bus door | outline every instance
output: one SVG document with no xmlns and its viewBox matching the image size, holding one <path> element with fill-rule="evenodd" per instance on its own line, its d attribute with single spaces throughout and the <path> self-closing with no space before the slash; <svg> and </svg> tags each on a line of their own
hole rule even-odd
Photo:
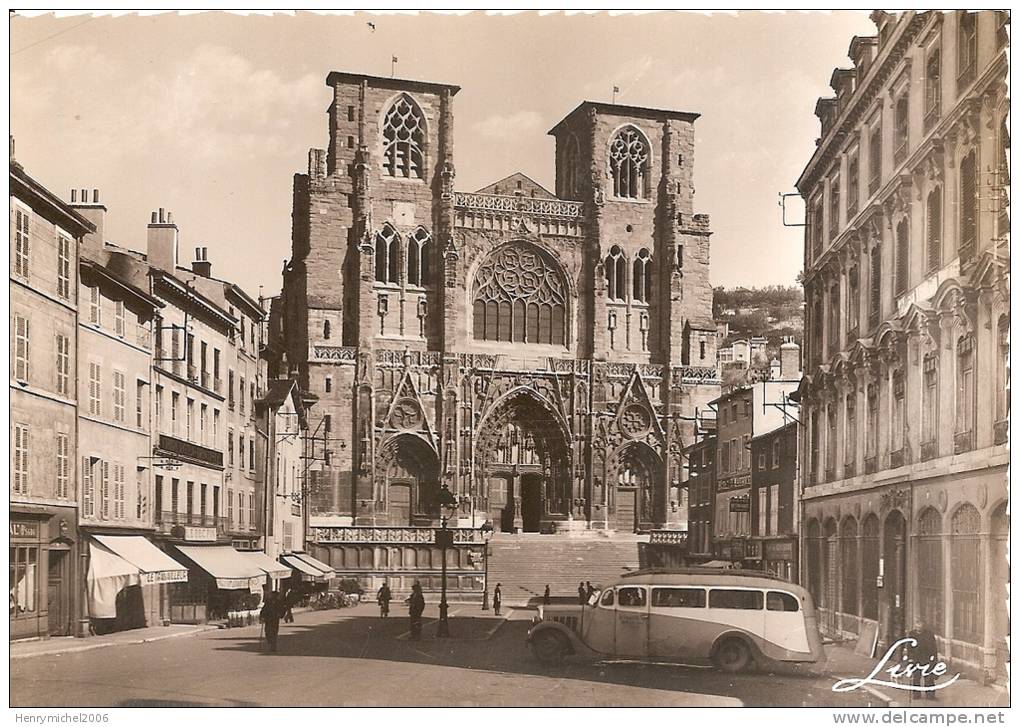
<svg viewBox="0 0 1020 727">
<path fill-rule="evenodd" d="M 706 590 L 698 587 L 656 586 L 652 588 L 649 624 L 649 655 L 666 659 L 679 659 L 704 656 L 711 647 L 712 628 L 708 621 Z"/>
<path fill-rule="evenodd" d="M 600 593 L 595 603 L 590 606 L 583 606 L 583 622 L 580 626 L 583 640 L 591 649 L 603 654 L 613 654 L 615 649 L 616 609 L 615 589 L 607 588 Z"/>
<path fill-rule="evenodd" d="M 811 652 L 805 625 L 805 614 L 798 598 L 790 593 L 778 591 L 768 591 L 766 597 L 766 610 L 765 637 L 766 641 L 783 649 L 799 652 Z"/>
<path fill-rule="evenodd" d="M 633 657 L 643 657 L 648 655 L 648 632 L 649 622 L 648 599 L 648 588 L 641 586 L 620 586 L 616 588 L 617 594 L 615 642 L 615 652 L 618 656 Z"/>
</svg>

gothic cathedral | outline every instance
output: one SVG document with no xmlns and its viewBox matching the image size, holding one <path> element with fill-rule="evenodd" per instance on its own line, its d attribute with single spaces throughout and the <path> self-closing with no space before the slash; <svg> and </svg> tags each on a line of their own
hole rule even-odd
<svg viewBox="0 0 1020 727">
<path fill-rule="evenodd" d="M 427 527 L 438 523 L 438 494 L 444 486 L 457 496 L 462 527 L 489 522 L 497 531 L 550 533 L 591 529 L 631 532 L 687 527 L 685 447 L 692 442 L 697 412 L 718 395 L 707 216 L 693 213 L 694 113 L 583 101 L 551 130 L 556 150 L 555 195 L 520 172 L 475 192 L 455 191 L 454 104 L 457 86 L 334 72 L 330 76 L 329 148 L 309 151 L 308 173 L 294 176 L 292 258 L 285 266 L 283 292 L 272 307 L 269 350 L 276 376 L 294 376 L 312 401 L 308 449 L 312 525 Z"/>
</svg>

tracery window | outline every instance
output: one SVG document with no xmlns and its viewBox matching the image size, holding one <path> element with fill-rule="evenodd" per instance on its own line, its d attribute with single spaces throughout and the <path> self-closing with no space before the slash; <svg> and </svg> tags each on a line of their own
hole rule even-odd
<svg viewBox="0 0 1020 727">
<path fill-rule="evenodd" d="M 375 247 L 375 278 L 377 282 L 390 283 L 397 283 L 400 258 L 399 251 L 399 236 L 388 223 L 376 236 Z"/>
<path fill-rule="evenodd" d="M 635 301 L 644 302 L 649 302 L 651 295 L 652 273 L 651 257 L 649 252 L 646 248 L 642 248 L 638 253 L 633 265 L 633 297 Z"/>
<path fill-rule="evenodd" d="M 607 284 L 607 293 L 610 298 L 620 300 L 625 300 L 627 287 L 626 282 L 626 259 L 622 250 L 619 246 L 613 244 L 605 262 L 605 272 Z"/>
<path fill-rule="evenodd" d="M 636 199 L 648 197 L 649 157 L 649 146 L 642 133 L 633 127 L 626 127 L 618 132 L 610 145 L 609 156 L 610 169 L 613 179 L 614 197 Z"/>
<path fill-rule="evenodd" d="M 542 463 L 533 435 L 521 428 L 518 423 L 512 421 L 507 423 L 506 427 L 495 448 L 494 462 L 506 464 L 537 465 Z"/>
<path fill-rule="evenodd" d="M 482 340 L 562 345 L 567 345 L 566 315 L 566 284 L 561 272 L 545 254 L 525 243 L 510 243 L 496 250 L 483 264 L 476 275 L 473 287 L 473 330 L 475 339 Z"/>
<path fill-rule="evenodd" d="M 431 236 L 424 228 L 420 227 L 408 238 L 407 253 L 407 284 L 419 286 L 427 286 L 430 281 L 429 256 L 431 247 Z"/>
<path fill-rule="evenodd" d="M 423 114 L 415 102 L 406 95 L 402 95 L 390 108 L 385 117 L 383 129 L 384 145 L 384 173 L 392 177 L 414 179 L 422 179 L 423 161 L 423 154 L 425 139 Z"/>
</svg>

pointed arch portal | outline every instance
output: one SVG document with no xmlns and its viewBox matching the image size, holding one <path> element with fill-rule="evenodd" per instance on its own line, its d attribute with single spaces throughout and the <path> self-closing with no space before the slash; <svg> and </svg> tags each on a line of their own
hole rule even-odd
<svg viewBox="0 0 1020 727">
<path fill-rule="evenodd" d="M 491 521 L 501 531 L 539 532 L 548 516 L 564 515 L 569 511 L 571 494 L 570 451 L 561 423 L 545 403 L 525 389 L 502 400 L 484 420 L 475 448 L 476 468 L 480 478 L 479 491 L 483 494 Z"/>
<path fill-rule="evenodd" d="M 404 526 L 422 524 L 427 525 L 438 518 L 439 464 L 435 451 L 416 435 L 404 434 L 391 439 L 382 449 L 380 459 L 384 493 L 386 497 L 389 525 Z"/>
</svg>

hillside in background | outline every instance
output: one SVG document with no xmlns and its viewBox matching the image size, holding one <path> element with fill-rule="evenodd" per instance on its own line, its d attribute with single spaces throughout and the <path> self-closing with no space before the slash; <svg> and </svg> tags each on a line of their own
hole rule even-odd
<svg viewBox="0 0 1020 727">
<path fill-rule="evenodd" d="M 729 345 L 735 340 L 757 336 L 766 336 L 769 357 L 776 355 L 780 344 L 788 335 L 801 344 L 803 333 L 803 289 L 798 286 L 768 286 L 760 288 L 726 288 L 721 286 L 714 288 L 713 305 L 713 315 L 717 323 L 728 323 L 730 333 L 721 343 L 722 347 Z"/>
</svg>

